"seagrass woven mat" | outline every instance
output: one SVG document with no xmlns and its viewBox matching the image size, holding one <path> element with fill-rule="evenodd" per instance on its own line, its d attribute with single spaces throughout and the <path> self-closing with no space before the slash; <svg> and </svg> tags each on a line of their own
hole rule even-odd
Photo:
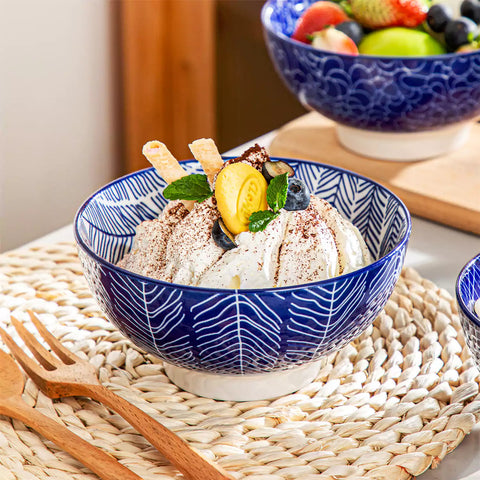
<svg viewBox="0 0 480 480">
<path fill-rule="evenodd" d="M 13 334 L 9 321 L 11 312 L 21 320 L 27 321 L 26 309 L 34 310 L 50 330 L 72 350 L 89 358 L 98 368 L 101 381 L 108 387 L 141 408 L 240 479 L 259 480 L 407 479 L 435 466 L 470 432 L 480 415 L 480 400 L 476 378 L 478 373 L 466 348 L 452 296 L 408 268 L 404 271 L 384 311 L 361 337 L 327 359 L 316 381 L 296 393 L 272 401 L 240 402 L 216 401 L 181 391 L 165 376 L 162 363 L 138 349 L 105 320 L 89 293 L 73 244 L 65 243 L 42 248 L 16 250 L 0 256 L 0 324 Z M 28 378 L 23 396 L 28 403 L 60 422 L 91 443 L 104 449 L 146 480 L 174 479 L 178 474 L 147 442 L 120 417 L 93 401 L 79 397 L 53 401 L 41 394 Z M 0 480 L 93 480 L 98 478 L 67 454 L 19 422 L 0 415 Z"/>
</svg>

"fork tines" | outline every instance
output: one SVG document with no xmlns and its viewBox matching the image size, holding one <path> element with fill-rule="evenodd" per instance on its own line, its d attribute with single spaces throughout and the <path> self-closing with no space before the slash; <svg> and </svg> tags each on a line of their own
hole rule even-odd
<svg viewBox="0 0 480 480">
<path fill-rule="evenodd" d="M 49 332 L 32 311 L 28 311 L 31 320 L 39 333 L 58 357 L 54 356 L 50 351 L 43 347 L 33 334 L 29 332 L 21 322 L 11 315 L 12 324 L 20 337 L 39 363 L 39 364 L 29 357 L 5 330 L 0 327 L 0 336 L 8 347 L 13 355 L 35 382 L 42 381 L 45 372 L 44 369 L 52 371 L 65 364 L 69 365 L 84 361 L 78 357 L 67 349 Z"/>
</svg>

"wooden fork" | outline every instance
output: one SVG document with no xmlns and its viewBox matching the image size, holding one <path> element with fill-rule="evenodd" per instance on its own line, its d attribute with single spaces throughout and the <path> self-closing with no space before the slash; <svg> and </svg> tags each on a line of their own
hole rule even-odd
<svg viewBox="0 0 480 480">
<path fill-rule="evenodd" d="M 100 384 L 95 367 L 68 350 L 47 330 L 34 313 L 29 311 L 30 318 L 41 335 L 56 355 L 45 349 L 19 321 L 11 316 L 11 321 L 18 333 L 39 363 L 28 356 L 24 352 L 4 330 L 0 328 L 0 336 L 17 360 L 43 393 L 52 399 L 73 396 L 83 396 L 91 398 L 107 406 L 124 418 L 172 463 L 187 478 L 193 480 L 233 480 L 232 476 L 196 452 L 181 438 L 138 408 Z"/>
<path fill-rule="evenodd" d="M 66 427 L 27 404 L 21 396 L 24 389 L 24 377 L 20 369 L 13 359 L 4 351 L 0 349 L 0 414 L 19 420 L 53 442 L 81 462 L 100 477 L 105 480 L 143 480 L 139 476 L 118 462 L 114 457 L 94 446 L 72 432 Z"/>
</svg>

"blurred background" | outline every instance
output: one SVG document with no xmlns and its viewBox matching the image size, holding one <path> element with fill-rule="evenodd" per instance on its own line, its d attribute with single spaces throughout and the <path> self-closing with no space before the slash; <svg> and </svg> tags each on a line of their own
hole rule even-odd
<svg viewBox="0 0 480 480">
<path fill-rule="evenodd" d="M 149 139 L 164 141 L 178 159 L 191 157 L 187 144 L 198 137 L 213 137 L 222 152 L 272 130 L 305 112 L 276 76 L 265 49 L 259 16 L 264 0 L 42 0 L 0 0 L 0 251 L 12 249 L 71 222 L 78 207 L 91 192 L 119 175 L 148 166 L 141 154 L 142 145 Z"/>
</svg>

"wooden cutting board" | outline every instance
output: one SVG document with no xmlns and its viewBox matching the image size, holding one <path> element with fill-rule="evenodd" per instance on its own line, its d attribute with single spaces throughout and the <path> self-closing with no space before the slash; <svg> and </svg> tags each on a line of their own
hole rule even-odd
<svg viewBox="0 0 480 480">
<path fill-rule="evenodd" d="M 279 130 L 269 149 L 270 155 L 312 160 L 344 168 L 366 176 L 384 185 L 398 195 L 413 214 L 466 231 L 480 234 L 480 123 L 474 124 L 467 144 L 459 150 L 443 156 L 416 162 L 402 162 L 378 160 L 360 156 L 345 149 L 339 142 L 336 135 L 335 123 L 317 113 L 309 113 L 287 124 Z"/>
</svg>

